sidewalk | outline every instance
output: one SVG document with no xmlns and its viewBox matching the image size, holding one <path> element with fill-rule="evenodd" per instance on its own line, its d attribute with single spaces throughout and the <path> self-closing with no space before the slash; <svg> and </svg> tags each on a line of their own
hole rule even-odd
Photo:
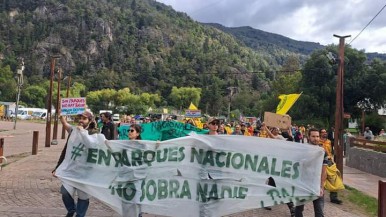
<svg viewBox="0 0 386 217">
<path fill-rule="evenodd" d="M 59 139 L 59 144 L 48 148 L 44 148 L 44 139 L 45 125 L 33 123 L 19 123 L 20 130 L 0 132 L 0 137 L 5 135 L 14 136 L 12 141 L 8 136 L 6 142 L 4 152 L 6 156 L 14 154 L 31 151 L 32 137 L 29 132 L 38 129 L 40 133 L 39 137 L 44 137 L 39 139 L 39 150 L 38 155 L 28 156 L 5 167 L 0 172 L 0 216 L 3 217 L 51 217 L 64 216 L 66 212 L 62 203 L 59 191 L 60 181 L 51 175 L 51 171 L 56 164 L 57 160 L 66 140 Z M 373 176 L 351 168 L 344 167 L 344 182 L 348 185 L 376 197 L 379 177 Z M 273 207 L 271 212 L 263 209 L 257 209 L 237 214 L 231 215 L 233 217 L 249 217 L 260 216 L 275 217 L 290 216 L 288 209 L 286 205 L 281 205 Z M 106 217 L 120 216 L 103 204 L 94 198 L 92 198 L 87 216 Z M 325 217 L 364 217 L 348 210 L 342 210 L 341 206 L 330 203 L 326 195 L 325 204 Z M 304 216 L 313 216 L 313 210 L 312 203 L 308 203 L 305 207 Z M 0 121 L 0 130 L 4 128 L 4 122 Z M 143 215 L 147 217 L 154 217 L 154 215 Z M 59 131 L 61 134 L 61 126 L 59 125 Z"/>
</svg>

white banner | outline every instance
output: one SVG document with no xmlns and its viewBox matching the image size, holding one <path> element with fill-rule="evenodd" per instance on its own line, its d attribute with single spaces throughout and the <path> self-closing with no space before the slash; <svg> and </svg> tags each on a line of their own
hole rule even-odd
<svg viewBox="0 0 386 217">
<path fill-rule="evenodd" d="M 310 145 L 263 138 L 225 135 L 221 136 L 195 135 L 161 142 L 157 144 L 153 141 L 105 141 L 104 136 L 99 134 L 89 136 L 85 130 L 75 129 L 69 138 L 66 156 L 64 161 L 58 169 L 56 173 L 64 183 L 82 190 L 106 203 L 122 216 L 137 217 L 139 212 L 170 216 L 221 216 L 257 208 L 290 202 L 297 204 L 316 199 L 320 192 L 320 184 L 322 163 L 324 152 L 322 148 Z M 276 183 L 276 187 L 266 185 L 268 177 L 273 177 Z"/>
</svg>

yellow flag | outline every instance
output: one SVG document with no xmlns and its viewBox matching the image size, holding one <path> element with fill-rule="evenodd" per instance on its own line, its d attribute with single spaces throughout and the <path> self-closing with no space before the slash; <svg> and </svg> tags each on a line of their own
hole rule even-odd
<svg viewBox="0 0 386 217">
<path fill-rule="evenodd" d="M 191 101 L 191 103 L 188 109 L 191 110 L 198 110 L 198 109 Z"/>
<path fill-rule="evenodd" d="M 278 106 L 277 107 L 276 114 L 278 114 L 285 115 L 297 100 L 300 96 L 302 93 L 298 94 L 292 94 L 284 95 L 284 94 L 279 96 L 278 98 L 281 100 Z"/>
</svg>

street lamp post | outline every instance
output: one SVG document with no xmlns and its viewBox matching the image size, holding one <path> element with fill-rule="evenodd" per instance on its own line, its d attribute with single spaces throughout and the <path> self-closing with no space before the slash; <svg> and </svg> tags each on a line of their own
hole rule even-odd
<svg viewBox="0 0 386 217">
<path fill-rule="evenodd" d="M 25 67 L 24 66 L 24 61 L 22 57 L 21 59 L 21 63 L 18 69 L 17 70 L 17 90 L 16 101 L 15 116 L 14 125 L 13 129 L 15 130 L 16 128 L 17 120 L 18 108 L 18 104 L 19 104 L 21 88 L 23 84 L 23 72 Z"/>
<path fill-rule="evenodd" d="M 339 38 L 339 64 L 337 74 L 336 100 L 335 116 L 334 143 L 334 148 L 336 155 L 336 163 L 338 168 L 341 172 L 342 178 L 343 180 L 343 122 L 343 113 L 344 115 L 343 100 L 344 66 L 344 54 L 345 42 L 345 38 L 350 37 L 350 35 L 346 36 L 339 36 L 334 34 L 333 36 Z"/>
</svg>

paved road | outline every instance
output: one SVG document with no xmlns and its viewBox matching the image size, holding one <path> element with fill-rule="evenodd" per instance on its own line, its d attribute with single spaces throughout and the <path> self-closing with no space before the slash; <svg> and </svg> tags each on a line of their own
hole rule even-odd
<svg viewBox="0 0 386 217">
<path fill-rule="evenodd" d="M 61 198 L 59 191 L 60 184 L 59 180 L 51 176 L 51 171 L 56 164 L 60 152 L 64 145 L 65 140 L 60 140 L 58 145 L 47 148 L 44 147 L 44 133 L 45 125 L 41 124 L 25 122 L 19 122 L 17 130 L 10 130 L 14 126 L 9 122 L 4 122 L 0 121 L 0 131 L 10 129 L 7 131 L 0 132 L 0 136 L 6 136 L 5 148 L 4 152 L 5 156 L 13 155 L 31 151 L 32 137 L 32 130 L 40 130 L 39 147 L 39 151 L 38 155 L 28 156 L 5 167 L 0 172 L 0 217 L 51 217 L 64 216 L 66 212 L 62 205 Z M 231 217 L 251 217 L 258 216 L 277 217 L 290 216 L 286 205 L 275 206 L 271 212 L 263 209 L 257 209 L 233 215 Z M 91 199 L 89 211 L 87 216 L 97 216 L 95 217 L 109 216 L 113 217 L 118 215 L 108 207 L 95 199 Z M 342 210 L 342 206 L 336 205 L 331 203 L 326 200 L 325 211 L 327 217 L 363 217 L 363 215 L 352 213 L 352 210 Z M 313 216 L 313 209 L 311 204 L 306 204 L 305 216 Z M 350 180 L 357 180 L 354 176 L 365 177 L 369 174 L 358 174 L 354 171 Z M 372 183 L 365 183 L 370 187 L 375 185 Z M 154 215 L 144 215 L 149 217 Z M 359 184 L 365 184 L 358 181 Z"/>
</svg>

